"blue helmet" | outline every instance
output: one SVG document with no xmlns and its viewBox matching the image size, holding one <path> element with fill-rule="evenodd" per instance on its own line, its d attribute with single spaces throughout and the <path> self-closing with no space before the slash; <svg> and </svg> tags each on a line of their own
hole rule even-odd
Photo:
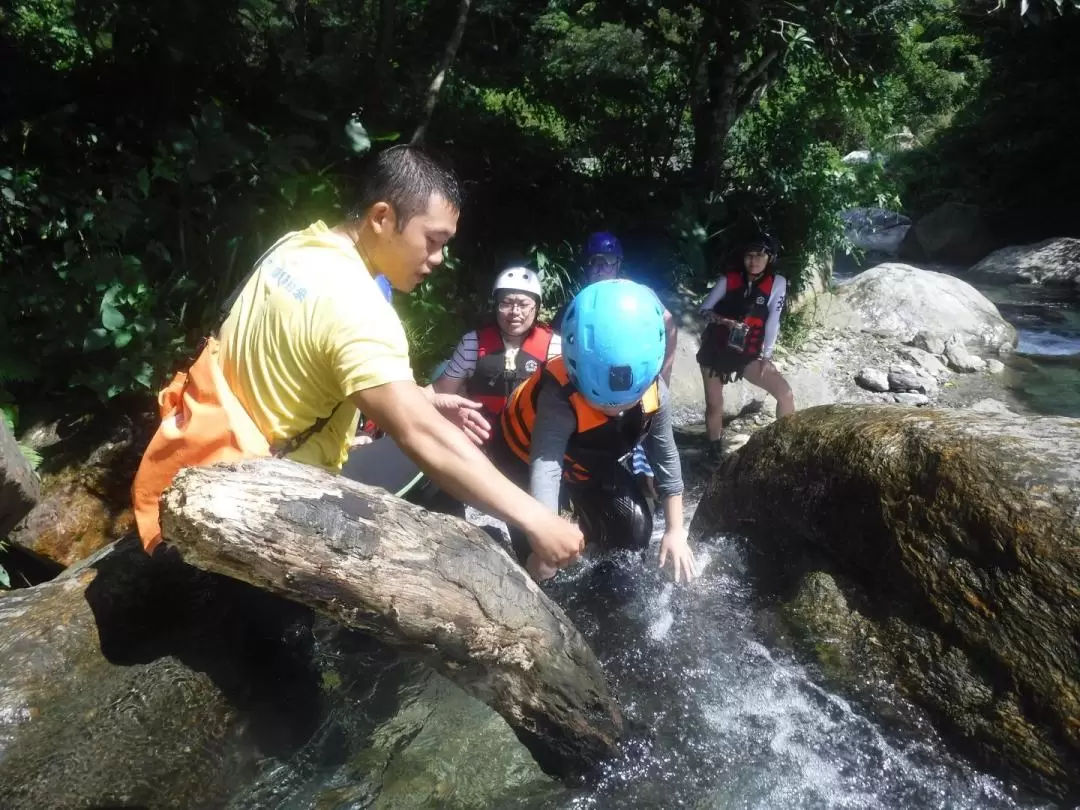
<svg viewBox="0 0 1080 810">
<path fill-rule="evenodd" d="M 587 242 L 585 254 L 586 258 L 601 254 L 613 255 L 619 258 L 623 258 L 623 251 L 620 242 L 612 233 L 606 232 L 596 232 L 590 235 Z"/>
<path fill-rule="evenodd" d="M 629 280 L 611 279 L 592 284 L 584 288 L 567 307 L 562 326 L 562 351 L 570 380 L 580 393 L 594 406 L 620 408 L 635 404 L 659 376 L 665 355 L 666 341 L 663 305 L 649 288 Z"/>
</svg>

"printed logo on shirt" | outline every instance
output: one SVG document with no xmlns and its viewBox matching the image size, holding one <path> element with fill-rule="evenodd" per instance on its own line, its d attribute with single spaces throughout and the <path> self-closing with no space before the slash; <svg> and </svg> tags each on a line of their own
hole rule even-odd
<svg viewBox="0 0 1080 810">
<path fill-rule="evenodd" d="M 270 269 L 269 278 L 294 297 L 299 302 L 303 302 L 307 295 L 308 291 L 297 282 L 280 264 L 275 263 L 270 265 Z"/>
<path fill-rule="evenodd" d="M 532 374 L 536 371 L 538 367 L 538 362 L 530 358 L 525 364 L 525 369 L 526 373 Z"/>
<path fill-rule="evenodd" d="M 764 304 L 766 300 L 764 296 L 759 296 L 756 300 L 756 304 L 760 306 Z"/>
</svg>

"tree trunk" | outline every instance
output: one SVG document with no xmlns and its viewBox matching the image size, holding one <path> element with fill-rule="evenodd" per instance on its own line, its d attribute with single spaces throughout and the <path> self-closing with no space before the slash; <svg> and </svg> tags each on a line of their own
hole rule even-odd
<svg viewBox="0 0 1080 810">
<path fill-rule="evenodd" d="M 386 493 L 304 465 L 278 459 L 183 470 L 162 499 L 163 534 L 192 565 L 244 581 L 305 605 L 349 627 L 366 630 L 387 644 L 417 655 L 501 714 L 547 773 L 565 778 L 578 777 L 615 751 L 623 722 L 593 653 L 566 616 L 486 533 L 458 518 L 429 512 Z"/>
<path fill-rule="evenodd" d="M 708 188 L 715 188 L 720 179 L 726 152 L 727 137 L 759 88 L 771 80 L 769 69 L 776 61 L 779 51 L 769 50 L 748 66 L 748 58 L 758 47 L 763 16 L 762 0 L 743 0 L 723 12 L 716 8 L 703 23 L 699 51 L 691 62 L 695 65 L 691 82 L 691 107 L 694 131 L 693 165 L 695 172 Z"/>
<path fill-rule="evenodd" d="M 425 135 L 438 100 L 439 95 L 447 74 L 453 63 L 462 40 L 472 0 L 460 0 L 457 22 L 445 49 L 440 65 L 427 90 L 422 120 L 412 136 L 411 143 L 417 144 L 423 141 Z"/>
<path fill-rule="evenodd" d="M 40 497 L 40 485 L 38 479 L 27 460 L 23 455 L 14 436 L 8 430 L 5 421 L 0 414 L 0 538 L 4 538 L 35 505 Z"/>
</svg>

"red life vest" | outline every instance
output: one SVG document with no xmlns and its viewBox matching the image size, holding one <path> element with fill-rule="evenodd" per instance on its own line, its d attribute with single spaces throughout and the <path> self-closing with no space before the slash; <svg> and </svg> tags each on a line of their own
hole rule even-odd
<svg viewBox="0 0 1080 810">
<path fill-rule="evenodd" d="M 758 280 L 748 287 L 748 275 L 740 271 L 726 273 L 726 288 L 724 296 L 714 305 L 713 310 L 717 315 L 744 323 L 748 328 L 743 356 L 753 358 L 759 356 L 763 346 L 765 326 L 769 316 L 769 299 L 772 293 L 775 277 L 773 272 L 766 270 Z M 722 350 L 730 350 L 728 346 L 729 328 L 718 324 L 713 331 L 714 339 Z"/>
<path fill-rule="evenodd" d="M 476 369 L 466 382 L 465 390 L 468 397 L 481 403 L 487 411 L 496 416 L 502 412 L 509 394 L 522 382 L 543 365 L 547 358 L 553 333 L 550 327 L 537 323 L 524 339 L 518 351 L 513 369 L 507 370 L 505 366 L 506 350 L 501 331 L 497 324 L 492 323 L 477 330 L 478 351 Z"/>
</svg>

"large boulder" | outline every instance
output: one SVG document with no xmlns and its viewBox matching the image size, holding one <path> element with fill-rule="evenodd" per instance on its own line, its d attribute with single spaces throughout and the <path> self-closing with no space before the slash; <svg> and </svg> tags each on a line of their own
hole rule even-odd
<svg viewBox="0 0 1080 810">
<path fill-rule="evenodd" d="M 911 219 L 901 214 L 879 208 L 856 208 L 843 212 L 840 217 L 844 223 L 844 233 L 854 246 L 862 250 L 896 255 L 911 226 Z"/>
<path fill-rule="evenodd" d="M 917 220 L 900 246 L 899 254 L 902 258 L 920 261 L 925 260 L 962 265 L 971 265 L 984 257 L 995 247 L 993 237 L 978 207 L 970 204 L 948 202 L 941 205 L 925 216 Z"/>
<path fill-rule="evenodd" d="M 1009 247 L 997 250 L 972 267 L 970 272 L 997 276 L 1009 280 L 1020 280 L 1040 284 L 1075 284 L 1080 286 L 1080 238 L 1055 238 L 1029 245 Z"/>
<path fill-rule="evenodd" d="M 822 326 L 843 330 L 865 331 L 909 343 L 920 332 L 946 340 L 956 334 L 970 347 L 995 350 L 1003 345 L 1014 346 L 1016 341 L 1016 330 L 1002 317 L 995 305 L 968 283 L 951 275 L 924 270 L 898 263 L 884 263 L 867 270 L 819 299 L 815 317 Z"/>
<path fill-rule="evenodd" d="M 174 808 L 222 806 L 239 785 L 252 776 L 256 756 L 297 749 L 320 720 L 318 675 L 309 666 L 310 650 L 282 643 L 286 630 L 305 621 L 306 612 L 242 584 L 198 572 L 174 561 L 148 558 L 134 537 L 106 548 L 50 582 L 0 596 L 0 802 L 8 810 L 36 808 L 151 807 Z"/>
<path fill-rule="evenodd" d="M 44 457 L 41 469 L 41 499 L 9 537 L 12 543 L 65 567 L 87 557 L 133 529 L 134 520 L 130 505 L 130 486 L 142 454 L 155 426 L 150 407 L 141 399 L 126 409 L 118 404 L 115 408 L 88 413 L 76 419 L 51 420 L 32 426 L 22 438 Z"/>
<path fill-rule="evenodd" d="M 38 479 L 7 426 L 6 422 L 0 417 L 0 539 L 4 538 L 17 523 L 34 507 L 40 495 L 40 488 Z"/>
<path fill-rule="evenodd" d="M 787 560 L 787 575 L 816 552 L 817 562 L 850 584 L 852 599 L 875 624 L 871 632 L 852 632 L 852 638 L 871 639 L 887 665 L 876 669 L 938 718 L 942 726 L 986 762 L 1005 767 L 1030 785 L 1059 797 L 1080 798 L 1080 465 L 1080 420 L 972 411 L 928 411 L 886 406 L 835 405 L 798 412 L 755 435 L 739 453 L 729 458 L 713 477 L 691 525 L 695 536 L 730 530 L 746 534 L 754 545 Z M 875 662 L 862 653 L 850 655 L 849 671 L 869 673 Z M 829 598 L 828 611 L 835 615 L 836 598 Z"/>
<path fill-rule="evenodd" d="M 702 375 L 696 360 L 696 354 L 700 345 L 700 334 L 694 330 L 681 327 L 673 366 L 670 390 L 676 419 L 681 425 L 704 420 L 705 404 Z M 798 408 L 835 402 L 839 397 L 832 381 L 824 372 L 824 363 L 811 363 L 798 367 L 781 364 L 781 370 L 793 391 Z M 774 412 L 776 405 L 775 398 L 743 379 L 724 386 L 724 409 L 725 421 L 761 411 Z"/>
</svg>

